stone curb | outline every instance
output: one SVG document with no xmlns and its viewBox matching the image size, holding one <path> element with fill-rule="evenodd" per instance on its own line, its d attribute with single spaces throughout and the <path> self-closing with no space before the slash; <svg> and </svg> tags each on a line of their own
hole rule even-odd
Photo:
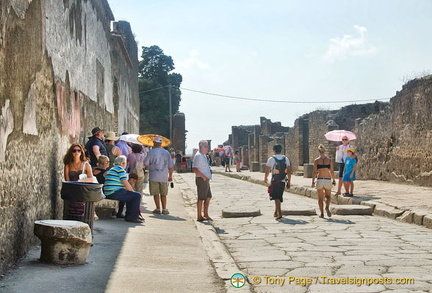
<svg viewBox="0 0 432 293">
<path fill-rule="evenodd" d="M 339 205 L 365 205 L 371 207 L 373 216 L 380 216 L 399 221 L 423 226 L 432 230 L 432 214 L 427 214 L 406 209 L 402 209 L 389 205 L 372 201 L 364 201 L 359 197 L 344 197 L 342 195 L 332 196 L 331 203 Z M 317 192 L 314 188 L 293 184 L 288 191 L 289 192 L 312 198 L 317 198 Z M 263 180 L 258 180 L 246 175 L 235 174 L 216 171 L 212 173 L 247 181 L 265 186 L 267 186 Z"/>
<path fill-rule="evenodd" d="M 231 286 L 230 281 L 233 272 L 247 274 L 239 268 L 231 254 L 224 243 L 220 238 L 218 233 L 212 222 L 208 222 L 205 224 L 194 220 L 196 228 L 201 238 L 201 240 L 209 258 L 217 274 L 225 283 L 226 292 L 239 292 L 235 288 Z M 190 216 L 194 218 L 196 207 L 195 200 L 190 196 L 194 192 L 189 188 L 184 188 L 179 190 L 185 203 L 185 206 Z M 243 292 L 251 292 L 249 281 L 242 287 Z M 179 176 L 174 175 L 175 182 L 184 183 L 183 179 Z"/>
</svg>

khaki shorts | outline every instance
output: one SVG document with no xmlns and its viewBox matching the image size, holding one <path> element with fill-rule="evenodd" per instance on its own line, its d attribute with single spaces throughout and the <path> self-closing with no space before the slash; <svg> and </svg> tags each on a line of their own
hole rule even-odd
<svg viewBox="0 0 432 293">
<path fill-rule="evenodd" d="M 331 190 L 333 186 L 332 184 L 332 180 L 330 178 L 328 179 L 317 179 L 316 188 L 317 189 L 321 189 L 323 188 Z"/>
<path fill-rule="evenodd" d="M 198 200 L 205 200 L 208 198 L 212 198 L 212 196 L 210 186 L 210 180 L 208 179 L 204 181 L 201 177 L 196 177 L 196 184 L 197 188 Z"/>
<path fill-rule="evenodd" d="M 150 195 L 156 195 L 160 194 L 162 196 L 166 196 L 168 193 L 168 183 L 166 182 L 151 182 L 150 180 L 149 187 Z"/>
</svg>

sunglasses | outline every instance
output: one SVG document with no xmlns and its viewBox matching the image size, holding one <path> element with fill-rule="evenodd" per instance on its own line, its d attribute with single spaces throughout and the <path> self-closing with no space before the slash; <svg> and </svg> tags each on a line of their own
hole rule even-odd
<svg viewBox="0 0 432 293">
<path fill-rule="evenodd" d="M 348 139 L 342 139 L 342 141 L 348 141 Z"/>
<path fill-rule="evenodd" d="M 73 149 L 72 151 L 73 153 L 77 152 L 81 152 L 81 149 Z"/>
</svg>

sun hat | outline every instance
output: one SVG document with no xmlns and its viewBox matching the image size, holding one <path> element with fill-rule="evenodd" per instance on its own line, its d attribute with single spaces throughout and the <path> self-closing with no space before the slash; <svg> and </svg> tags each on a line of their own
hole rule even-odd
<svg viewBox="0 0 432 293">
<path fill-rule="evenodd" d="M 353 153 L 355 152 L 355 149 L 353 148 L 349 148 L 344 151 L 348 152 L 349 151 Z"/>
<path fill-rule="evenodd" d="M 105 140 L 115 141 L 119 140 L 119 137 L 116 137 L 114 132 L 108 132 L 106 135 Z"/>
<path fill-rule="evenodd" d="M 92 134 L 93 136 L 97 134 L 98 132 L 103 131 L 104 131 L 104 130 L 98 127 L 96 127 L 92 129 Z"/>
</svg>

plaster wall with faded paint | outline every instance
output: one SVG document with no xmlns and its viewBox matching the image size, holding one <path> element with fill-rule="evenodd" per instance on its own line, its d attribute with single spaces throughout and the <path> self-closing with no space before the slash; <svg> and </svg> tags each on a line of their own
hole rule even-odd
<svg viewBox="0 0 432 293">
<path fill-rule="evenodd" d="M 109 131 L 136 132 L 139 128 L 139 105 L 137 73 L 138 64 L 137 49 L 130 26 L 125 25 L 121 31 L 110 31 L 114 17 L 106 0 L 1 0 L 0 6 L 0 273 L 5 271 L 29 250 L 38 240 L 33 234 L 33 224 L 36 219 L 62 218 L 62 202 L 60 195 L 61 182 L 63 178 L 63 166 L 62 159 L 71 142 L 85 143 L 92 128 L 99 126 Z M 121 43 L 128 39 L 127 45 Z"/>
</svg>

